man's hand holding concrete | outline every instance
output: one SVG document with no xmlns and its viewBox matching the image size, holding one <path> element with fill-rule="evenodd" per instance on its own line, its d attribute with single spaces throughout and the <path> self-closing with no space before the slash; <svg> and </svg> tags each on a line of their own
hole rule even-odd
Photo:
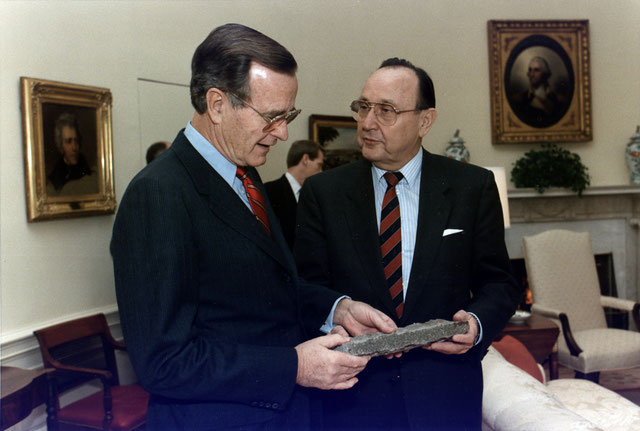
<svg viewBox="0 0 640 431">
<path fill-rule="evenodd" d="M 335 333 L 312 339 L 295 347 L 298 357 L 298 369 L 296 383 L 305 387 L 313 387 L 321 389 L 348 389 L 354 386 L 358 380 L 355 376 L 364 369 L 371 356 L 363 356 L 357 357 L 344 353 L 331 350 L 333 348 L 349 341 L 348 337 Z"/>
<path fill-rule="evenodd" d="M 380 311 L 370 306 L 365 303 L 344 298 L 339 303 L 335 310 L 333 323 L 343 327 L 353 336 L 357 336 L 379 332 L 388 333 L 392 333 L 398 328 L 392 319 Z"/>
<path fill-rule="evenodd" d="M 425 349 L 435 351 L 446 354 L 463 354 L 470 350 L 474 345 L 477 336 L 479 331 L 478 327 L 478 323 L 472 315 L 460 309 L 453 317 L 453 321 L 468 321 L 469 325 L 469 329 L 467 333 L 454 335 L 449 341 L 437 342 L 425 347 Z"/>
</svg>

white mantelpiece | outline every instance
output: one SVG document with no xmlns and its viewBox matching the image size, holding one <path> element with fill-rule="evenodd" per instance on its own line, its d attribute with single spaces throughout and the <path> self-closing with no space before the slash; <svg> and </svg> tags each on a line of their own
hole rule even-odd
<svg viewBox="0 0 640 431">
<path fill-rule="evenodd" d="M 594 253 L 613 253 L 616 279 L 619 297 L 640 301 L 638 266 L 640 239 L 638 226 L 640 226 L 640 186 L 590 187 L 579 197 L 573 191 L 562 189 L 549 189 L 541 194 L 532 189 L 521 189 L 509 190 L 509 205 L 511 224 L 505 235 L 508 250 L 511 258 L 522 258 L 521 237 L 556 228 L 590 232 Z"/>
</svg>

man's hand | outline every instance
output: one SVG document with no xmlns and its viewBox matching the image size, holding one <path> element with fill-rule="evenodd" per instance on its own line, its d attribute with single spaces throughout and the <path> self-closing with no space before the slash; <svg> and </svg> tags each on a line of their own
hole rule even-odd
<svg viewBox="0 0 640 431">
<path fill-rule="evenodd" d="M 353 356 L 345 353 L 329 350 L 346 342 L 350 339 L 337 333 L 325 336 L 314 338 L 295 347 L 298 357 L 298 367 L 296 383 L 305 387 L 313 387 L 321 389 L 348 389 L 354 386 L 358 380 L 355 376 L 364 369 L 371 356 Z"/>
<path fill-rule="evenodd" d="M 352 336 L 375 333 L 377 332 L 390 333 L 394 332 L 397 328 L 397 326 L 390 317 L 365 303 L 344 298 L 337 305 L 334 315 L 334 324 L 340 325 L 346 329 Z"/>
<path fill-rule="evenodd" d="M 478 324 L 475 318 L 463 310 L 459 310 L 453 317 L 453 321 L 468 321 L 469 325 L 469 329 L 467 333 L 463 334 L 457 334 L 452 337 L 450 341 L 437 342 L 423 348 L 446 354 L 464 354 L 473 347 L 476 338 L 478 334 Z"/>
</svg>

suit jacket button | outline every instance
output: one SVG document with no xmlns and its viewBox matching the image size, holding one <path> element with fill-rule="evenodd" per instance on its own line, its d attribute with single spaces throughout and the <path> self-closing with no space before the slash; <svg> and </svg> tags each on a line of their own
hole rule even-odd
<svg viewBox="0 0 640 431">
<path fill-rule="evenodd" d="M 278 409 L 279 407 L 279 403 L 273 403 L 272 406 L 273 409 Z"/>
<path fill-rule="evenodd" d="M 271 408 L 272 406 L 272 404 L 267 402 L 266 404 L 265 402 L 265 407 L 267 408 Z"/>
</svg>

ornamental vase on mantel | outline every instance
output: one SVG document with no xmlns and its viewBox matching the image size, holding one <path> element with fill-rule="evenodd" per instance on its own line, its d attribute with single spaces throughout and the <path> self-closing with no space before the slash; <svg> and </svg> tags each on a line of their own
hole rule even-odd
<svg viewBox="0 0 640 431">
<path fill-rule="evenodd" d="M 630 142 L 627 144 L 625 153 L 627 165 L 628 165 L 630 170 L 631 176 L 631 184 L 640 184 L 640 126 L 637 126 L 636 133 L 632 135 Z"/>
<path fill-rule="evenodd" d="M 464 145 L 464 139 L 459 136 L 459 128 L 455 133 L 453 138 L 449 139 L 449 145 L 445 151 L 445 156 L 465 163 L 469 162 L 470 158 L 470 154 L 468 150 Z"/>
</svg>

